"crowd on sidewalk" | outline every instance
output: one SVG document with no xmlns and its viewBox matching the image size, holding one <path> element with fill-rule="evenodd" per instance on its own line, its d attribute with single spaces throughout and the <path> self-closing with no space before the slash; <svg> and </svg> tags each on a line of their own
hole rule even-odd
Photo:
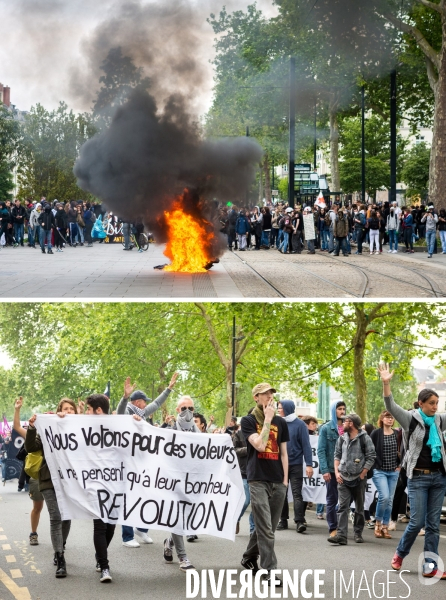
<svg viewBox="0 0 446 600">
<path fill-rule="evenodd" d="M 368 248 L 370 254 L 382 254 L 385 245 L 388 253 L 397 253 L 399 248 L 403 247 L 406 253 L 414 253 L 414 243 L 420 240 L 425 240 L 428 259 L 437 253 L 437 236 L 440 241 L 442 254 L 446 254 L 446 209 L 436 210 L 433 205 L 414 207 L 404 206 L 400 208 L 396 203 L 372 204 L 368 205 L 356 204 L 341 206 L 341 202 L 333 202 L 330 208 L 324 204 L 291 207 L 284 203 L 269 206 L 239 209 L 234 205 L 229 209 L 223 209 L 220 216 L 221 229 L 227 236 L 228 248 L 240 251 L 276 249 L 282 253 L 300 254 L 306 245 L 308 254 L 315 254 L 316 249 L 338 257 L 341 251 L 344 256 L 352 254 L 352 248 L 356 248 L 355 255 L 362 255 L 364 246 Z M 308 234 L 305 230 L 305 219 L 312 215 L 314 235 Z"/>
</svg>

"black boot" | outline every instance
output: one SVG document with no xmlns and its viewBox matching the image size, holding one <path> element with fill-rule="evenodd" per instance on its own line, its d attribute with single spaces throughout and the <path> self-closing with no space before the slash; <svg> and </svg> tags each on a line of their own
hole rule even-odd
<svg viewBox="0 0 446 600">
<path fill-rule="evenodd" d="M 45 250 L 46 249 L 42 249 L 42 253 L 46 254 L 44 253 L 46 253 Z"/>
<path fill-rule="evenodd" d="M 48 252 L 48 254 L 53 254 L 53 253 L 52 249 L 49 249 Z"/>
<path fill-rule="evenodd" d="M 57 563 L 56 578 L 63 578 L 67 576 L 66 565 L 65 559 L 64 557 L 64 553 L 56 553 Z"/>
</svg>

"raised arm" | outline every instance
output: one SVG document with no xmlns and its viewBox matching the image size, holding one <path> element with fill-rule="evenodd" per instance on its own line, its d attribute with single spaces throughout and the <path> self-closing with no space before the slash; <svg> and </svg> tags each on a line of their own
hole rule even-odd
<svg viewBox="0 0 446 600">
<path fill-rule="evenodd" d="M 23 404 L 23 397 L 20 396 L 19 398 L 15 400 L 14 408 L 14 412 L 13 427 L 16 432 L 24 438 L 26 437 L 26 430 L 21 426 L 20 421 L 20 411 Z"/>
<path fill-rule="evenodd" d="M 390 372 L 388 364 L 383 363 L 378 366 L 378 370 L 383 384 L 383 391 L 384 401 L 386 408 L 399 423 L 404 430 L 408 431 L 412 417 L 411 413 L 397 405 L 393 398 L 390 387 L 390 382 L 394 374 L 394 371 Z"/>
<path fill-rule="evenodd" d="M 266 448 L 268 441 L 270 432 L 271 422 L 275 414 L 275 409 L 274 400 L 271 400 L 268 404 L 264 409 L 264 413 L 265 417 L 264 424 L 260 434 L 256 433 L 251 434 L 247 440 L 254 448 L 260 452 L 264 452 Z"/>
<path fill-rule="evenodd" d="M 152 402 L 145 407 L 144 412 L 144 418 L 148 418 L 152 414 L 161 407 L 161 406 L 167 399 L 174 387 L 179 373 L 175 372 L 172 377 L 169 386 Z"/>
</svg>

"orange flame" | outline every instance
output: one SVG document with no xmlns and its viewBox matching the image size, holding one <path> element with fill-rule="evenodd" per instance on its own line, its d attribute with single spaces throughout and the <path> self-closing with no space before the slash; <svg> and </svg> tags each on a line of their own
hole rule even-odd
<svg viewBox="0 0 446 600">
<path fill-rule="evenodd" d="M 180 200 L 174 204 L 173 210 L 164 213 L 168 226 L 168 239 L 164 255 L 170 259 L 172 263 L 164 268 L 165 271 L 193 273 L 201 273 L 206 272 L 205 265 L 209 263 L 212 259 L 211 254 L 211 245 L 214 235 L 210 229 L 210 223 L 203 219 L 198 220 L 183 211 Z"/>
</svg>

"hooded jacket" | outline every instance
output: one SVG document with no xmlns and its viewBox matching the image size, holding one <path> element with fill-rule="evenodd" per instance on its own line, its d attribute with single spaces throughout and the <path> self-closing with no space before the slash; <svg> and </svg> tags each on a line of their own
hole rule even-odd
<svg viewBox="0 0 446 600">
<path fill-rule="evenodd" d="M 335 221 L 334 226 L 333 232 L 335 237 L 339 237 L 340 238 L 348 236 L 349 231 L 349 227 L 348 220 L 344 212 L 340 210 Z"/>
<path fill-rule="evenodd" d="M 339 437 L 336 409 L 341 405 L 346 406 L 343 401 L 336 400 L 331 403 L 330 409 L 331 411 L 331 421 L 328 422 L 321 427 L 319 433 L 318 448 L 317 452 L 319 461 L 319 468 L 322 475 L 326 473 L 334 473 L 334 455 L 337 441 Z"/>
<path fill-rule="evenodd" d="M 312 466 L 312 451 L 310 443 L 308 429 L 304 422 L 294 414 L 295 406 L 294 402 L 288 400 L 284 400 L 280 402 L 284 412 L 284 417 L 287 422 L 290 440 L 287 443 L 288 461 L 290 466 L 295 465 L 302 465 L 304 458 L 306 465 Z M 290 421 L 286 417 L 291 417 Z"/>
<path fill-rule="evenodd" d="M 39 223 L 42 227 L 44 231 L 50 231 L 55 225 L 55 220 L 51 208 L 48 203 L 45 207 L 44 212 L 40 213 L 38 220 Z"/>
<path fill-rule="evenodd" d="M 353 481 L 359 476 L 363 469 L 370 470 L 375 462 L 376 454 L 375 446 L 366 432 L 360 429 L 356 437 L 351 439 L 347 432 L 337 440 L 334 458 L 340 461 L 339 468 L 339 472 L 344 480 Z M 360 437 L 364 437 L 364 452 L 363 452 Z"/>
</svg>

